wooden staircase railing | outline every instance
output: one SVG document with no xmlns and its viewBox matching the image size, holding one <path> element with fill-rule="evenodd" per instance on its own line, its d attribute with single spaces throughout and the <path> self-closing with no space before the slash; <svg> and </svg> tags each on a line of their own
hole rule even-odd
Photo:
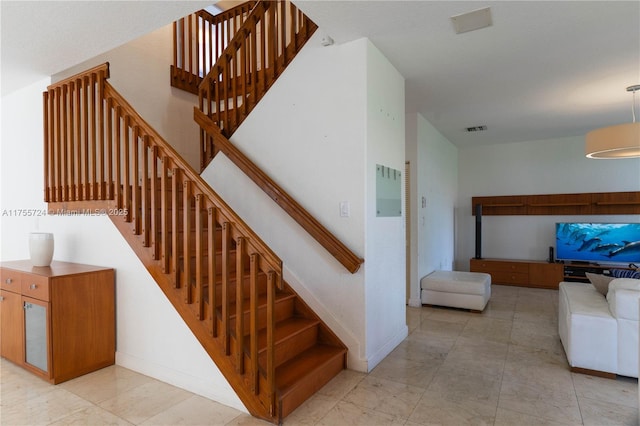
<svg viewBox="0 0 640 426">
<path fill-rule="evenodd" d="M 213 120 L 225 137 L 229 138 L 251 111 L 273 83 L 318 28 L 314 23 L 288 0 L 263 1 L 258 2 L 242 27 L 238 31 L 218 60 L 201 83 L 199 91 L 199 109 Z M 216 154 L 214 141 L 203 133 L 201 140 L 201 166 L 203 170 Z"/>
<path fill-rule="evenodd" d="M 257 1 L 248 1 L 218 14 L 214 15 L 205 10 L 201 10 L 173 23 L 173 64 L 171 68 L 171 85 L 198 95 L 198 88 L 203 78 L 214 65 L 244 22 Z"/>
<path fill-rule="evenodd" d="M 277 423 L 346 366 L 346 348 L 282 279 L 282 261 L 229 207 L 156 131 L 149 126 L 130 105 L 107 81 L 109 70 L 108 63 L 51 85 L 43 95 L 44 115 L 45 200 L 54 211 L 74 211 L 87 208 L 104 210 L 132 247 L 185 322 L 220 369 L 249 411 L 255 416 Z"/>
</svg>

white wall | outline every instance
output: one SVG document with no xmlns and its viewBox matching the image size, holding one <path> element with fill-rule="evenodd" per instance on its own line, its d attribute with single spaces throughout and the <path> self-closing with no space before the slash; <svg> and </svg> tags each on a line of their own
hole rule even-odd
<svg viewBox="0 0 640 426">
<path fill-rule="evenodd" d="M 406 298 L 404 201 L 402 204 L 403 216 L 391 217 L 376 217 L 376 165 L 380 164 L 400 171 L 404 176 L 405 148 L 405 102 L 404 79 L 374 45 L 367 40 L 366 47 L 366 60 L 367 120 L 365 156 L 365 174 L 366 195 L 364 216 L 366 245 L 365 254 L 365 295 L 367 354 L 370 369 L 378 363 L 408 335 L 406 323 Z M 402 181 L 400 197 L 404 200 L 404 183 Z"/>
<path fill-rule="evenodd" d="M 640 191 L 640 159 L 604 160 L 591 160 L 584 157 L 584 137 L 570 137 L 568 138 L 461 149 L 459 153 L 459 192 L 457 214 L 456 269 L 468 271 L 470 258 L 474 256 L 475 224 L 472 214 L 471 196 L 631 191 Z M 615 222 L 640 221 L 640 215 L 611 215 L 607 216 L 484 216 L 482 221 L 483 233 L 482 257 L 543 260 L 548 258 L 548 247 L 555 244 L 554 223 L 560 221 L 610 221 Z"/>
<path fill-rule="evenodd" d="M 384 112 L 392 112 L 397 124 L 404 114 L 403 82 L 366 39 L 329 47 L 321 47 L 319 31 L 307 44 L 231 139 L 246 154 L 354 252 L 365 259 L 365 266 L 352 275 L 250 182 L 221 154 L 202 175 L 213 187 L 274 250 L 283 260 L 286 270 L 285 279 L 323 319 L 349 347 L 349 367 L 366 372 L 375 366 L 379 357 L 406 327 L 404 313 L 404 278 L 396 279 L 399 258 L 405 258 L 397 252 L 399 237 L 403 249 L 402 219 L 388 221 L 384 228 L 369 227 L 376 203 L 369 193 L 371 182 L 375 182 L 375 161 L 383 162 L 402 170 L 404 127 L 392 124 L 372 113 L 368 106 L 379 106 L 381 97 L 388 97 Z M 388 247 L 378 251 L 369 249 L 370 239 L 379 237 L 368 232 L 384 232 Z M 378 311 L 371 328 L 364 322 L 370 319 L 369 309 L 379 309 L 382 286 L 386 305 L 385 317 Z M 367 265 L 388 263 L 390 267 L 377 277 Z M 350 217 L 339 217 L 339 205 L 343 200 L 350 203 Z M 389 297 L 400 284 L 400 304 Z M 370 133 L 381 132 L 379 137 Z"/>
<path fill-rule="evenodd" d="M 410 306 L 421 306 L 419 279 L 435 270 L 452 270 L 454 261 L 455 211 L 458 189 L 458 149 L 452 144 L 419 114 L 411 113 L 406 116 L 407 134 L 407 160 L 411 165 L 411 196 L 412 200 L 411 231 L 411 278 L 409 300 Z M 425 202 L 424 208 L 422 203 L 423 197 Z"/>
<path fill-rule="evenodd" d="M 114 267 L 116 271 L 117 335 L 116 363 L 184 388 L 241 410 L 246 410 L 217 368 L 164 296 L 154 281 L 108 218 L 103 216 L 44 216 L 37 219 L 13 212 L 20 210 L 42 213 L 48 207 L 43 201 L 42 94 L 49 82 L 49 78 L 2 97 L 0 212 L 0 234 L 1 246 L 0 259 L 4 261 L 28 258 L 28 233 L 36 229 L 55 233 L 55 260 Z M 135 73 L 125 67 L 132 56 L 139 56 L 132 66 L 143 62 L 149 40 L 146 38 L 106 57 L 112 62 L 112 75 L 123 73 L 144 88 L 151 72 Z M 133 105 L 143 104 L 147 101 L 154 103 L 167 103 L 159 91 L 148 88 L 137 93 L 130 100 Z M 174 116 L 166 110 L 155 110 L 164 117 L 149 117 L 149 122 L 166 120 Z M 168 85 L 169 59 L 165 59 L 162 88 Z M 151 55 L 159 53 L 152 50 Z"/>
<path fill-rule="evenodd" d="M 197 96 L 170 86 L 170 66 L 173 61 L 172 25 L 168 25 L 151 33 L 53 76 L 51 81 L 55 82 L 108 61 L 110 65 L 110 75 L 109 82 L 167 142 L 171 144 L 178 152 L 196 171 L 200 171 L 199 128 L 193 118 L 193 107 L 198 105 Z"/>
</svg>

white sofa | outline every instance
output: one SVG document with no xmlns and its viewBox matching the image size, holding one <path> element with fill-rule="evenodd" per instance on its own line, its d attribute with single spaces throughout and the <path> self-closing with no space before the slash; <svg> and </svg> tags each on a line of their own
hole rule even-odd
<svg viewBox="0 0 640 426">
<path fill-rule="evenodd" d="M 605 373 L 638 378 L 639 360 L 639 319 L 640 279 L 619 278 L 610 282 L 606 298 L 590 284 L 569 282 L 561 282 L 559 286 L 559 313 L 558 324 L 560 338 L 572 370 L 595 374 Z"/>
</svg>

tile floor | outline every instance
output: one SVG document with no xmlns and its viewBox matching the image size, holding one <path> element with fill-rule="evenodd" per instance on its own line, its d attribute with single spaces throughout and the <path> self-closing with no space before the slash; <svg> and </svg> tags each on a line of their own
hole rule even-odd
<svg viewBox="0 0 640 426">
<path fill-rule="evenodd" d="M 612 380 L 570 373 L 557 332 L 557 291 L 500 286 L 493 286 L 493 295 L 488 306 L 481 315 L 458 310 L 426 307 L 406 309 L 410 335 L 369 374 L 345 370 L 285 420 L 286 425 L 452 425 L 638 425 L 638 385 L 636 379 L 620 378 Z M 236 410 L 115 365 L 57 386 L 51 386 L 3 360 L 0 364 L 0 425 L 263 425 L 267 424 Z"/>
</svg>

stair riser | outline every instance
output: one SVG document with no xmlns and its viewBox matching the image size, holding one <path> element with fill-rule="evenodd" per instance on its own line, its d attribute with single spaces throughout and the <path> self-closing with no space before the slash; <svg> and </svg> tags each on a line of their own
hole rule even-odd
<svg viewBox="0 0 640 426">
<path fill-rule="evenodd" d="M 274 367 L 276 368 L 298 355 L 298 354 L 311 347 L 316 343 L 317 327 L 311 327 L 301 332 L 276 342 L 274 349 Z M 244 362 L 245 368 L 250 365 L 251 360 L 250 355 L 250 346 L 249 339 L 245 339 L 244 348 Z M 259 354 L 259 370 L 263 375 L 265 370 L 267 361 L 267 356 L 264 349 Z M 235 336 L 231 338 L 232 349 L 232 353 L 237 353 L 237 348 Z"/>
<path fill-rule="evenodd" d="M 275 303 L 275 319 L 276 323 L 289 318 L 293 315 L 294 300 L 291 298 L 280 300 Z M 258 316 L 258 330 L 265 328 L 267 317 L 267 310 L 265 305 L 263 305 L 258 308 L 257 318 Z M 250 331 L 250 313 L 245 311 L 243 322 L 244 336 L 248 335 Z M 233 316 L 230 321 L 230 328 L 234 331 L 236 326 L 235 315 L 235 303 L 231 307 L 231 312 Z M 246 301 L 245 306 L 248 310 L 248 301 Z"/>
<path fill-rule="evenodd" d="M 344 355 L 334 358 L 315 374 L 301 378 L 300 382 L 296 385 L 296 392 L 290 392 L 282 398 L 281 403 L 282 410 L 280 414 L 283 418 L 287 416 L 325 385 L 345 368 L 345 360 Z M 261 379 L 260 384 L 264 386 Z"/>
<path fill-rule="evenodd" d="M 275 355 L 275 366 L 277 367 L 288 361 L 311 347 L 317 343 L 318 327 L 314 326 L 306 329 L 301 332 L 289 336 L 276 344 Z M 259 354 L 259 365 L 263 368 L 266 366 L 267 358 L 266 350 L 262 350 Z"/>
</svg>

